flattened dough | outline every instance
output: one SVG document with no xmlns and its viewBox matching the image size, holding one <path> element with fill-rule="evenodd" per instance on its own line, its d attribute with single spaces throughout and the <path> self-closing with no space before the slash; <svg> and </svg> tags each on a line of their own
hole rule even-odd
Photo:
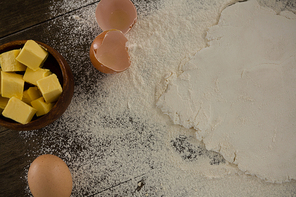
<svg viewBox="0 0 296 197">
<path fill-rule="evenodd" d="M 204 140 L 207 149 L 221 152 L 225 159 L 238 165 L 238 168 L 248 174 L 255 175 L 269 182 L 285 182 L 296 178 L 296 16 L 286 11 L 278 15 L 272 10 L 262 7 L 254 0 L 237 3 L 226 8 L 222 13 L 218 24 L 209 29 L 207 36 L 209 47 L 202 49 L 183 67 L 183 73 L 178 76 L 172 75 L 166 91 L 157 101 L 157 105 L 164 113 L 169 115 L 175 124 L 180 124 L 187 128 L 196 128 L 198 139 Z"/>
</svg>

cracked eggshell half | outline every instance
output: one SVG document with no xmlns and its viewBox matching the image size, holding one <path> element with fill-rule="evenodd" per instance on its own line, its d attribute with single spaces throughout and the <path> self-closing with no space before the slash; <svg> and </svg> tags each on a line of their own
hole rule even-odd
<svg viewBox="0 0 296 197">
<path fill-rule="evenodd" d="M 132 27 L 135 23 L 137 19 L 137 12 L 135 7 L 133 3 L 129 0 L 102 0 L 98 3 L 95 14 L 97 22 L 100 27 L 103 31 L 106 31 L 112 29 L 117 29 L 123 32 L 123 34 L 127 33 Z"/>
<path fill-rule="evenodd" d="M 130 58 L 127 49 L 126 45 L 127 39 L 121 31 L 117 30 L 110 30 L 104 32 L 100 34 L 96 37 L 91 45 L 90 50 L 90 59 L 94 67 L 101 72 L 106 73 L 118 73 L 123 71 L 127 69 L 130 65 Z"/>
</svg>

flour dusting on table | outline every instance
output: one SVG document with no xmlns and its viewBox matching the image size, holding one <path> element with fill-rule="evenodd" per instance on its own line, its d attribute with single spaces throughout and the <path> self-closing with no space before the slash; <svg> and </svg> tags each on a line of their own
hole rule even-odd
<svg viewBox="0 0 296 197">
<path fill-rule="evenodd" d="M 38 131 L 20 132 L 21 136 L 30 144 L 32 138 L 38 138 L 40 142 L 34 152 L 26 153 L 30 158 L 47 153 L 55 154 L 64 159 L 69 166 L 74 180 L 73 196 L 218 196 L 247 196 L 254 193 L 253 196 L 288 195 L 295 192 L 295 183 L 275 184 L 266 183 L 253 177 L 242 174 L 236 167 L 231 165 L 217 152 L 206 150 L 204 144 L 196 140 L 193 130 L 176 125 L 156 107 L 156 102 L 165 90 L 167 82 L 164 78 L 168 73 L 179 73 L 182 66 L 194 56 L 198 51 L 207 46 L 205 34 L 208 29 L 217 23 L 222 10 L 234 1 L 228 0 L 201 1 L 191 0 L 180 0 L 138 1 L 134 0 L 135 5 L 138 11 L 138 21 L 127 35 L 129 51 L 132 63 L 129 69 L 122 73 L 114 75 L 106 75 L 98 72 L 91 64 L 88 57 L 89 49 L 82 46 L 86 43 L 90 44 L 101 31 L 95 21 L 94 12 L 97 4 L 93 4 L 57 19 L 54 26 L 48 26 L 47 32 L 60 26 L 59 34 L 48 38 L 48 44 L 54 43 L 57 49 L 66 59 L 72 68 L 75 79 L 75 90 L 72 102 L 64 115 L 50 126 Z M 53 7 L 53 13 L 56 13 L 57 7 Z"/>
</svg>

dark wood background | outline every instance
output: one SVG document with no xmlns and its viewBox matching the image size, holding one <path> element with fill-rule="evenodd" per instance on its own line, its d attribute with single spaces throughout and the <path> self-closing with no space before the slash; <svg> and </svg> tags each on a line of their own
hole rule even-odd
<svg viewBox="0 0 296 197">
<path fill-rule="evenodd" d="M 62 50 L 63 44 L 57 40 L 56 34 L 63 25 L 60 19 L 73 15 L 76 11 L 89 6 L 94 6 L 100 1 L 96 0 L 85 0 L 77 1 L 72 6 L 57 8 L 53 13 L 49 8 L 54 6 L 61 1 L 55 0 L 31 0 L 27 1 L 19 0 L 0 0 L 0 11 L 1 15 L 0 20 L 0 45 L 15 40 L 32 39 L 40 41 L 49 45 L 57 50 L 64 55 L 69 51 Z M 25 141 L 20 137 L 19 132 L 0 127 L 0 196 L 26 196 L 29 194 L 25 192 L 27 185 L 27 183 L 23 177 L 27 176 L 25 170 L 30 163 L 34 160 L 35 156 L 29 157 L 25 153 L 31 150 L 33 151 L 40 146 L 37 139 L 31 138 L 30 141 Z M 46 30 L 46 26 L 56 24 L 56 33 L 54 30 L 50 32 Z M 80 46 L 86 49 L 90 47 L 91 41 L 85 43 L 85 46 Z M 73 67 L 74 60 L 67 58 L 68 63 Z M 75 1 L 69 1 L 70 3 Z"/>
<path fill-rule="evenodd" d="M 97 72 L 92 66 L 88 58 L 88 52 L 92 41 L 101 31 L 98 27 L 93 29 L 89 32 L 85 33 L 83 43 L 73 47 L 71 40 L 78 39 L 82 39 L 83 36 L 79 33 L 71 35 L 65 29 L 63 21 L 69 20 L 69 17 L 79 15 L 80 10 L 89 9 L 94 10 L 99 0 L 70 0 L 68 1 L 71 6 L 61 7 L 56 6 L 58 3 L 67 1 L 51 0 L 0 0 L 0 45 L 15 40 L 33 39 L 45 43 L 60 52 L 65 58 L 74 72 L 75 89 L 74 94 L 80 94 L 79 89 L 75 87 L 79 86 L 81 81 L 81 77 L 87 72 L 89 83 L 97 83 L 107 75 Z M 41 147 L 42 143 L 48 143 L 48 146 L 57 147 L 61 145 L 54 142 L 44 142 L 42 136 L 34 135 L 32 137 L 24 139 L 19 132 L 0 127 L 0 197 L 15 196 L 29 196 L 26 179 L 28 167 L 38 154 L 37 150 Z M 86 190 L 73 193 L 73 196 L 104 196 L 133 196 L 135 192 L 140 191 L 143 185 L 144 176 L 140 175 L 131 180 L 121 181 L 110 183 L 110 187 L 98 188 L 96 193 L 90 193 Z M 172 143 L 177 151 L 189 150 L 185 159 L 196 158 L 200 152 L 184 146 L 184 139 L 180 138 Z M 65 129 L 57 123 L 39 131 L 34 131 L 34 133 L 40 132 L 43 135 L 50 135 L 49 131 L 56 129 Z M 73 150 L 78 150 L 83 148 L 78 140 L 72 139 L 74 141 Z M 66 135 L 56 136 L 61 141 L 66 141 L 72 136 Z M 125 121 L 129 124 L 141 124 L 131 118 L 130 116 Z M 215 155 L 212 163 L 218 163 L 224 160 Z M 82 52 L 80 57 L 73 56 L 73 50 Z M 148 161 L 147 171 L 153 169 L 153 163 Z M 91 88 L 86 87 L 85 91 L 91 93 Z M 140 125 L 139 128 L 145 129 L 145 125 Z M 161 196 L 161 194 L 155 194 L 150 196 Z M 123 120 L 111 119 L 114 122 Z M 58 147 L 53 153 L 58 153 Z M 54 13 L 50 8 L 55 7 Z M 47 27 L 51 27 L 49 32 Z M 85 64 L 85 68 L 80 67 Z M 74 157 L 76 152 L 72 152 Z M 293 190 L 295 196 L 296 190 Z M 108 180 L 103 181 L 108 182 Z"/>
<path fill-rule="evenodd" d="M 91 64 L 89 57 L 89 49 L 93 40 L 98 34 L 102 32 L 98 26 L 94 25 L 94 29 L 82 29 L 74 33 L 71 25 L 76 25 L 77 30 L 79 26 L 75 17 L 83 16 L 81 13 L 89 10 L 94 12 L 99 0 L 30 0 L 26 1 L 20 0 L 0 0 L 0 45 L 16 40 L 24 40 L 31 39 L 45 43 L 58 51 L 66 60 L 73 71 L 74 79 L 74 95 L 86 94 L 92 97 L 93 91 L 101 91 L 100 87 L 93 88 L 94 84 L 100 84 L 100 80 L 104 79 L 106 75 L 96 70 Z M 61 151 L 64 150 L 70 153 L 71 157 L 79 160 L 79 151 L 84 150 L 88 146 L 86 141 L 79 141 L 81 136 L 75 136 L 77 133 L 68 130 L 63 126 L 64 120 L 58 119 L 56 122 L 42 129 L 36 131 L 32 131 L 32 136 L 24 138 L 22 135 L 30 135 L 30 132 L 23 133 L 18 131 L 11 130 L 0 126 L 0 197 L 6 197 L 31 196 L 27 182 L 27 174 L 29 166 L 38 155 L 47 153 L 56 155 L 60 157 L 68 164 L 69 168 L 77 167 L 75 163 L 71 163 Z M 141 183 L 143 176 L 141 175 L 124 180 L 117 178 L 111 182 L 107 175 L 103 175 L 101 180 L 89 180 L 90 183 L 96 183 L 96 189 L 91 185 L 81 189 L 73 188 L 72 196 L 131 196 L 142 188 Z M 127 117 L 127 124 L 131 124 L 132 117 Z M 109 121 L 114 122 L 119 121 L 115 118 L 111 117 Z M 70 141 L 74 141 L 72 145 L 62 146 Z M 63 129 L 63 133 L 51 132 Z M 50 149 L 41 151 L 43 147 L 47 147 Z M 104 96 L 105 92 L 102 91 L 101 95 Z M 132 124 L 139 124 L 136 122 L 132 122 Z M 46 141 L 46 139 L 51 139 L 51 141 Z M 96 21 L 92 18 L 92 22 Z"/>
</svg>

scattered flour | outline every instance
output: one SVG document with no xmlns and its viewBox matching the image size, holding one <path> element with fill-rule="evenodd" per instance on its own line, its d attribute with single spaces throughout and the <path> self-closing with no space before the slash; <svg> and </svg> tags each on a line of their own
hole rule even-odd
<svg viewBox="0 0 296 197">
<path fill-rule="evenodd" d="M 30 164 L 39 154 L 51 153 L 61 157 L 68 165 L 73 176 L 73 196 L 251 196 L 289 196 L 296 194 L 295 182 L 280 184 L 271 184 L 241 173 L 236 166 L 231 165 L 218 153 L 206 150 L 204 144 L 195 139 L 194 131 L 174 124 L 156 106 L 156 102 L 165 90 L 164 85 L 169 82 L 163 79 L 167 72 L 180 74 L 180 70 L 198 51 L 207 46 L 205 35 L 206 31 L 217 22 L 221 11 L 234 1 L 228 0 L 199 1 L 193 0 L 135 0 L 134 3 L 138 11 L 138 21 L 127 35 L 129 41 L 128 45 L 132 64 L 130 68 L 124 72 L 114 75 L 105 75 L 94 69 L 89 60 L 89 48 L 93 40 L 101 31 L 95 21 L 94 13 L 97 3 L 91 3 L 83 8 L 54 19 L 44 26 L 47 32 L 60 32 L 40 39 L 57 49 L 66 59 L 71 67 L 75 78 L 75 90 L 72 102 L 62 117 L 49 126 L 37 131 L 20 132 L 28 147 L 27 156 Z M 74 8 L 75 2 L 70 0 L 63 0 L 51 8 L 54 16 L 60 13 L 65 13 Z"/>
<path fill-rule="evenodd" d="M 50 2 L 51 6 L 49 8 L 51 16 L 54 17 L 64 14 L 68 12 L 72 12 L 74 10 L 83 7 L 81 6 L 86 6 L 90 4 L 96 2 L 93 0 L 82 0 L 78 1 L 74 0 L 59 0 L 61 1 L 54 0 L 50 0 Z"/>
<path fill-rule="evenodd" d="M 222 13 L 218 25 L 211 27 L 208 32 L 207 37 L 210 46 L 198 52 L 183 68 L 183 73 L 177 77 L 171 77 L 167 90 L 160 98 L 157 104 L 164 113 L 168 114 L 175 123 L 198 130 L 197 135 L 198 139 L 202 139 L 207 149 L 221 152 L 226 160 L 238 165 L 238 168 L 247 173 L 255 175 L 265 180 L 273 182 L 282 182 L 296 179 L 296 147 L 294 142 L 296 141 L 295 124 L 296 116 L 295 112 L 296 102 L 296 66 L 296 14 L 285 12 L 284 16 L 275 14 L 273 10 L 260 7 L 256 0 L 243 3 L 238 3 L 227 8 Z"/>
</svg>

